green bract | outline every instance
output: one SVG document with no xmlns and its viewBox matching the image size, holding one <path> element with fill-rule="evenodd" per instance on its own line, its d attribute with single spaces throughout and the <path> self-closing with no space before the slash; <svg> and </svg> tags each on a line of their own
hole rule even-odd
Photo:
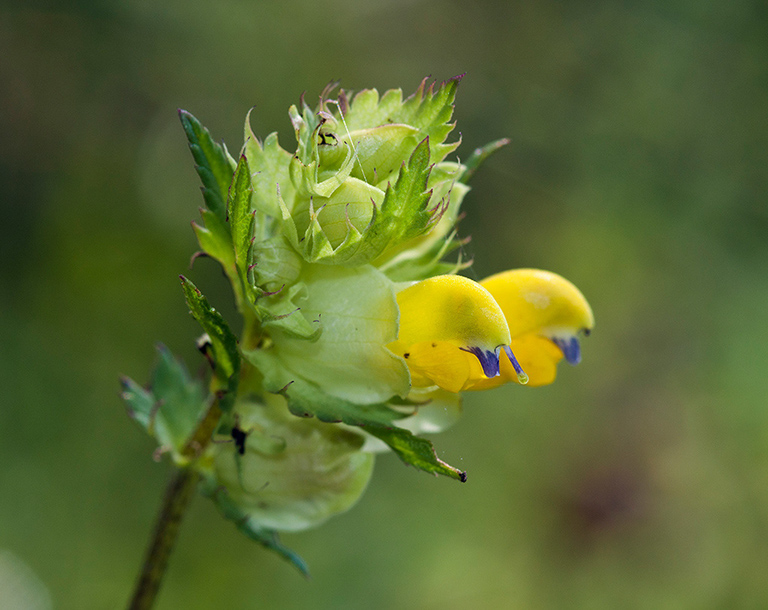
<svg viewBox="0 0 768 610">
<path fill-rule="evenodd" d="M 466 474 L 439 460 L 431 443 L 415 434 L 438 431 L 453 423 L 460 411 L 459 396 L 439 389 L 412 389 L 407 361 L 386 348 L 398 339 L 399 312 L 396 294 L 403 284 L 463 269 L 462 259 L 448 263 L 443 258 L 462 244 L 454 232 L 460 205 L 468 189 L 465 183 L 481 161 L 506 141 L 477 150 L 465 163 L 446 159 L 460 143 L 449 139 L 454 99 L 460 76 L 437 86 L 426 81 L 406 100 L 400 90 L 364 90 L 354 95 L 341 89 L 334 99 L 327 88 L 315 109 L 303 102 L 288 109 L 296 138 L 295 151 L 282 149 L 274 132 L 261 141 L 252 132 L 247 118 L 242 152 L 235 160 L 189 112 L 179 112 L 203 187 L 202 223 L 193 225 L 202 253 L 218 261 L 229 279 L 244 325 L 238 340 L 222 317 L 188 279 L 181 278 L 186 301 L 205 333 L 198 344 L 210 365 L 211 379 L 208 391 L 163 349 L 149 390 L 124 379 L 124 397 L 134 417 L 181 466 L 197 468 L 203 477 L 203 490 L 242 531 L 304 568 L 299 559 L 279 544 L 274 531 L 306 529 L 351 506 L 363 491 L 371 472 L 374 450 L 387 446 L 405 462 L 425 471 L 464 480 Z"/>
</svg>

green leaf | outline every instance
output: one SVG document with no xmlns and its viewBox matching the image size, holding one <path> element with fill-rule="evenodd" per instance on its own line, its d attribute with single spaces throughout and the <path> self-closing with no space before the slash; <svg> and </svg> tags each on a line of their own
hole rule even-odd
<svg viewBox="0 0 768 610">
<path fill-rule="evenodd" d="M 195 431 L 200 415 L 204 412 L 205 394 L 202 384 L 199 380 L 192 380 L 182 363 L 174 358 L 169 350 L 161 346 L 158 350 L 159 354 L 159 361 L 153 373 L 151 384 L 152 391 L 159 405 L 155 426 L 159 440 L 163 437 L 173 440 L 174 446 L 179 447 Z"/>
<path fill-rule="evenodd" d="M 448 476 L 462 481 L 466 481 L 466 474 L 439 459 L 431 442 L 393 424 L 393 422 L 407 416 L 383 404 L 359 405 L 324 394 L 319 388 L 300 379 L 296 380 L 276 392 L 284 396 L 292 413 L 299 416 L 314 416 L 322 421 L 330 423 L 337 422 L 359 427 L 387 444 L 398 456 L 404 462 L 426 472 Z"/>
<path fill-rule="evenodd" d="M 193 229 L 203 252 L 219 262 L 233 289 L 236 302 L 239 311 L 244 312 L 250 305 L 253 299 L 251 292 L 252 288 L 247 279 L 247 266 L 245 270 L 245 279 L 241 279 L 241 273 L 236 263 L 236 258 L 229 224 L 209 210 L 201 209 L 201 213 L 204 220 L 205 227 L 192 222 Z"/>
<path fill-rule="evenodd" d="M 379 93 L 375 89 L 363 90 L 354 96 L 344 117 L 347 127 L 351 131 L 373 127 L 389 123 L 398 123 L 408 125 L 419 129 L 421 140 L 427 135 L 430 139 L 430 153 L 434 163 L 442 161 L 447 155 L 458 147 L 459 142 L 444 144 L 447 137 L 453 129 L 455 123 L 450 123 L 457 88 L 462 76 L 457 76 L 437 86 L 433 83 L 427 87 L 428 78 L 423 80 L 415 93 L 403 102 L 401 90 L 391 90 L 386 92 L 379 101 Z"/>
<path fill-rule="evenodd" d="M 201 214 L 206 226 L 201 226 L 195 223 L 192 225 L 200 245 L 204 252 L 219 262 L 230 277 L 230 280 L 235 269 L 235 255 L 230 231 L 226 222 L 209 210 L 201 209 Z"/>
<path fill-rule="evenodd" d="M 238 163 L 230 188 L 228 206 L 228 218 L 232 235 L 235 261 L 244 294 L 248 296 L 249 302 L 253 302 L 253 287 L 249 279 L 250 252 L 253 238 L 254 222 L 254 213 L 251 208 L 252 187 L 249 169 L 246 157 L 242 155 Z"/>
<path fill-rule="evenodd" d="M 325 394 L 315 385 L 298 378 L 281 388 L 272 390 L 273 393 L 281 394 L 286 398 L 290 411 L 295 415 L 301 417 L 308 417 L 313 416 L 326 423 L 344 423 L 348 425 L 361 427 L 372 426 L 388 426 L 407 415 L 392 409 L 385 404 L 360 405 Z"/>
<path fill-rule="evenodd" d="M 284 396 L 291 412 L 295 415 L 302 417 L 313 416 L 326 423 L 341 423 L 358 427 L 385 442 L 404 462 L 424 471 L 442 475 L 462 481 L 466 481 L 466 474 L 439 459 L 431 442 L 394 425 L 394 422 L 409 415 L 398 411 L 383 403 L 361 405 L 329 395 L 313 384 L 299 377 L 289 379 L 277 360 L 264 350 L 253 350 L 243 355 L 264 373 L 265 387 L 268 391 Z"/>
<path fill-rule="evenodd" d="M 509 144 L 511 140 L 504 138 L 489 143 L 482 147 L 476 148 L 464 164 L 465 168 L 460 178 L 462 182 L 467 183 L 481 164 L 491 155 L 503 147 Z"/>
<path fill-rule="evenodd" d="M 192 154 L 196 164 L 196 169 L 203 184 L 203 194 L 205 202 L 208 208 L 224 221 L 227 211 L 226 202 L 234 168 L 228 156 L 224 147 L 213 140 L 209 132 L 192 114 L 180 109 L 179 116 L 186 134 Z"/>
<path fill-rule="evenodd" d="M 382 206 L 380 217 L 372 226 L 370 230 L 376 233 L 384 233 L 388 224 L 393 223 L 401 229 L 397 239 L 406 239 L 420 235 L 427 227 L 432 217 L 432 212 L 426 209 L 430 199 L 430 193 L 426 191 L 427 183 L 430 173 L 430 161 L 429 138 L 425 138 L 415 149 L 407 163 L 403 165 L 397 181 L 394 186 L 388 189 Z"/>
<path fill-rule="evenodd" d="M 212 351 L 211 358 L 215 376 L 221 381 L 221 389 L 228 389 L 232 399 L 236 389 L 240 365 L 240 359 L 237 340 L 221 315 L 215 309 L 211 307 L 207 300 L 191 281 L 184 277 L 180 276 L 187 304 L 193 316 L 200 324 L 209 337 Z M 231 405 L 231 399 L 226 401 L 222 400 L 221 409 L 225 412 Z"/>
<path fill-rule="evenodd" d="M 404 462 L 426 472 L 443 475 L 465 482 L 467 478 L 466 472 L 456 469 L 438 458 L 434 447 L 431 442 L 421 437 L 416 436 L 407 431 L 400 428 L 379 426 L 364 426 L 365 430 L 387 444 L 398 456 Z"/>
<path fill-rule="evenodd" d="M 400 122 L 415 126 L 430 138 L 431 144 L 431 154 L 434 163 L 440 162 L 458 147 L 460 141 L 449 144 L 444 144 L 446 138 L 454 128 L 455 124 L 449 122 L 453 113 L 455 96 L 458 85 L 464 75 L 460 75 L 440 84 L 436 91 L 434 82 L 427 87 L 427 77 L 422 81 L 417 91 L 404 102 L 401 108 L 394 118 L 395 122 Z"/>
<path fill-rule="evenodd" d="M 135 420 L 144 428 L 148 429 L 150 422 L 156 403 L 154 396 L 151 392 L 141 387 L 134 381 L 127 377 L 121 377 L 120 381 L 122 388 L 121 397 L 124 401 L 130 417 Z"/>
<path fill-rule="evenodd" d="M 158 360 L 152 374 L 150 389 L 144 389 L 128 378 L 123 378 L 121 382 L 123 387 L 122 397 L 129 409 L 129 414 L 157 439 L 161 446 L 174 450 L 175 456 L 183 461 L 180 455 L 189 437 L 193 434 L 206 408 L 206 394 L 200 380 L 191 379 L 184 365 L 173 357 L 162 344 L 158 349 Z"/>
<path fill-rule="evenodd" d="M 455 273 L 467 267 L 471 262 L 463 262 L 461 255 L 457 262 L 440 262 L 444 256 L 467 242 L 456 238 L 456 225 L 462 200 L 470 188 L 456 179 L 464 172 L 464 165 L 450 162 L 442 162 L 432 167 L 427 188 L 431 190 L 430 208 L 441 208 L 433 214 L 439 220 L 430 222 L 430 227 L 422 235 L 403 241 L 395 247 L 389 249 L 373 263 L 388 275 L 394 281 L 414 281 L 438 275 Z"/>
</svg>

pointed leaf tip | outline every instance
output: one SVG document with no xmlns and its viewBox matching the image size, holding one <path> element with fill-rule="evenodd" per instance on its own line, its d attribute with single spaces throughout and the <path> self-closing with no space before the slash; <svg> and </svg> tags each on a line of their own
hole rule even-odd
<svg viewBox="0 0 768 610">
<path fill-rule="evenodd" d="M 223 219 L 226 215 L 226 209 L 227 193 L 234 169 L 230 162 L 228 154 L 222 145 L 214 141 L 209 132 L 192 114 L 180 108 L 178 114 L 188 141 L 189 148 L 195 162 L 195 167 L 203 186 L 203 195 L 207 208 L 212 211 Z"/>
<path fill-rule="evenodd" d="M 233 394 L 237 384 L 237 376 L 240 366 L 240 362 L 237 339 L 219 312 L 212 307 L 198 288 L 189 280 L 183 276 L 180 276 L 186 301 L 191 313 L 211 339 L 216 374 L 220 381 L 228 384 L 230 390 Z"/>
<path fill-rule="evenodd" d="M 502 138 L 475 149 L 468 159 L 464 162 L 465 170 L 459 178 L 461 182 L 466 183 L 469 181 L 481 164 L 490 156 L 500 149 L 507 145 L 512 141 L 508 138 Z"/>
</svg>

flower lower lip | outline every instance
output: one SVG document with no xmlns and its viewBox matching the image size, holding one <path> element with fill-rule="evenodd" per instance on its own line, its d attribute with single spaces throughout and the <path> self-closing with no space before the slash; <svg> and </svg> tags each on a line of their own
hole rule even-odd
<svg viewBox="0 0 768 610">
<path fill-rule="evenodd" d="M 572 365 L 575 365 L 579 363 L 581 359 L 580 345 L 578 339 L 574 335 L 569 337 L 552 337 L 550 338 L 562 351 L 567 362 Z"/>
<path fill-rule="evenodd" d="M 463 351 L 469 352 L 476 356 L 482 366 L 483 372 L 486 377 L 491 378 L 498 376 L 500 373 L 500 367 L 498 353 L 499 352 L 498 347 L 495 351 L 485 350 L 479 347 L 468 347 L 466 348 L 459 348 Z"/>
</svg>

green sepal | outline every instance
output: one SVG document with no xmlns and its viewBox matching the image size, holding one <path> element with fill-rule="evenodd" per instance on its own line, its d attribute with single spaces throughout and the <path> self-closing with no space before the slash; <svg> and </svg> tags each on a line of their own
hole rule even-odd
<svg viewBox="0 0 768 610">
<path fill-rule="evenodd" d="M 456 262 L 442 261 L 444 255 L 465 243 L 458 240 L 437 243 L 441 247 L 437 254 L 429 252 L 418 258 L 406 258 L 394 261 L 385 268 L 381 268 L 382 272 L 393 282 L 409 282 L 418 281 L 441 275 L 454 275 L 469 267 L 473 264 L 473 259 L 465 260 L 460 252 Z"/>
<path fill-rule="evenodd" d="M 191 378 L 183 364 L 172 356 L 168 349 L 159 344 L 157 362 L 153 370 L 149 389 L 144 389 L 127 377 L 120 379 L 123 390 L 121 395 L 127 406 L 129 415 L 155 437 L 161 447 L 172 451 L 175 459 L 180 463 L 187 462 L 182 455 L 185 445 L 196 429 L 207 407 L 206 393 L 200 380 Z"/>
<path fill-rule="evenodd" d="M 212 499 L 226 519 L 233 521 L 239 531 L 264 547 L 276 553 L 299 570 L 305 577 L 309 577 L 309 571 L 306 562 L 296 553 L 282 544 L 277 533 L 273 530 L 258 527 L 252 518 L 243 511 L 228 495 L 226 489 L 219 486 L 215 478 L 205 476 L 201 492 Z"/>
<path fill-rule="evenodd" d="M 186 301 L 191 313 L 201 326 L 210 339 L 210 352 L 206 352 L 211 361 L 215 376 L 219 382 L 214 389 L 225 390 L 226 394 L 220 398 L 220 407 L 223 413 L 231 410 L 237 386 L 240 367 L 240 358 L 237 339 L 219 312 L 210 306 L 207 300 L 192 282 L 183 276 L 180 277 Z"/>
<path fill-rule="evenodd" d="M 300 312 L 300 308 L 294 302 L 306 295 L 306 286 L 302 281 L 287 287 L 284 286 L 274 294 L 264 296 L 256 305 L 262 328 L 272 330 L 279 330 L 289 337 L 302 340 L 315 341 L 323 331 L 319 323 L 311 324 Z"/>
<path fill-rule="evenodd" d="M 418 404 L 418 408 L 414 409 L 410 407 L 396 407 L 401 410 L 406 408 L 412 415 L 398 424 L 416 435 L 423 434 L 433 434 L 442 432 L 457 423 L 460 419 L 462 412 L 462 395 L 444 390 L 423 388 L 413 390 L 409 396 L 410 400 Z"/>
<path fill-rule="evenodd" d="M 510 143 L 509 138 L 503 138 L 489 143 L 482 147 L 475 149 L 468 159 L 464 162 L 465 168 L 459 179 L 466 184 L 469 181 L 479 167 L 489 156 Z"/>
<path fill-rule="evenodd" d="M 301 323 L 300 317 L 313 330 L 321 329 L 317 337 L 298 337 L 277 330 L 269 333 L 271 342 L 263 344 L 286 370 L 316 384 L 327 393 L 358 404 L 386 402 L 392 395 L 405 396 L 410 390 L 410 377 L 405 361 L 384 347 L 397 339 L 397 322 L 399 313 L 393 283 L 374 267 L 341 268 L 324 265 L 306 265 L 302 272 L 301 281 L 273 297 L 262 299 L 258 305 L 277 298 L 282 307 L 294 306 L 280 322 Z M 271 303 L 270 311 L 277 311 Z"/>
<path fill-rule="evenodd" d="M 291 214 L 278 188 L 278 203 L 280 208 L 282 223 L 282 234 L 290 245 L 297 251 L 300 251 L 300 246 L 297 227 Z"/>
<path fill-rule="evenodd" d="M 255 282 L 258 286 L 267 292 L 281 291 L 284 287 L 294 285 L 300 274 L 302 266 L 302 261 L 295 248 L 291 247 L 286 237 L 281 234 L 265 240 L 254 243 L 252 257 L 255 264 L 253 271 Z"/>
<path fill-rule="evenodd" d="M 381 185 L 386 188 L 387 181 L 395 177 L 402 164 L 403 160 L 408 158 L 419 143 L 419 130 L 409 125 L 397 124 L 387 124 L 367 129 L 341 134 L 340 141 L 353 150 L 355 157 L 351 175 L 372 184 Z"/>
<path fill-rule="evenodd" d="M 322 328 L 320 324 L 311 325 L 300 312 L 300 308 L 294 305 L 292 299 L 294 292 L 304 288 L 300 284 L 289 288 L 285 297 L 272 303 L 267 307 L 258 306 L 258 310 L 261 317 L 261 325 L 265 329 L 282 331 L 288 337 L 301 340 L 314 341 L 318 339 L 322 332 Z"/>
<path fill-rule="evenodd" d="M 439 459 L 431 442 L 396 426 L 394 422 L 410 415 L 398 411 L 385 404 L 371 404 L 361 405 L 326 394 L 316 385 L 297 377 L 289 379 L 279 363 L 267 352 L 258 349 L 244 352 L 244 356 L 264 374 L 265 389 L 269 392 L 282 395 L 286 400 L 289 410 L 295 415 L 302 417 L 313 416 L 326 423 L 342 423 L 360 428 L 386 443 L 405 463 L 427 472 L 444 475 L 462 481 L 466 481 L 466 474 Z"/>
<path fill-rule="evenodd" d="M 203 185 L 203 197 L 208 208 L 224 221 L 226 217 L 228 191 L 235 167 L 224 147 L 213 140 L 208 130 L 191 114 L 186 111 L 179 109 L 179 116 L 188 140 L 189 146 L 196 164 L 196 169 Z"/>
<path fill-rule="evenodd" d="M 308 212 L 309 218 L 309 225 L 300 244 L 305 260 L 312 262 L 325 259 L 333 256 L 333 248 L 319 221 L 319 214 L 323 207 L 315 208 L 312 198 L 310 199 Z"/>
</svg>

